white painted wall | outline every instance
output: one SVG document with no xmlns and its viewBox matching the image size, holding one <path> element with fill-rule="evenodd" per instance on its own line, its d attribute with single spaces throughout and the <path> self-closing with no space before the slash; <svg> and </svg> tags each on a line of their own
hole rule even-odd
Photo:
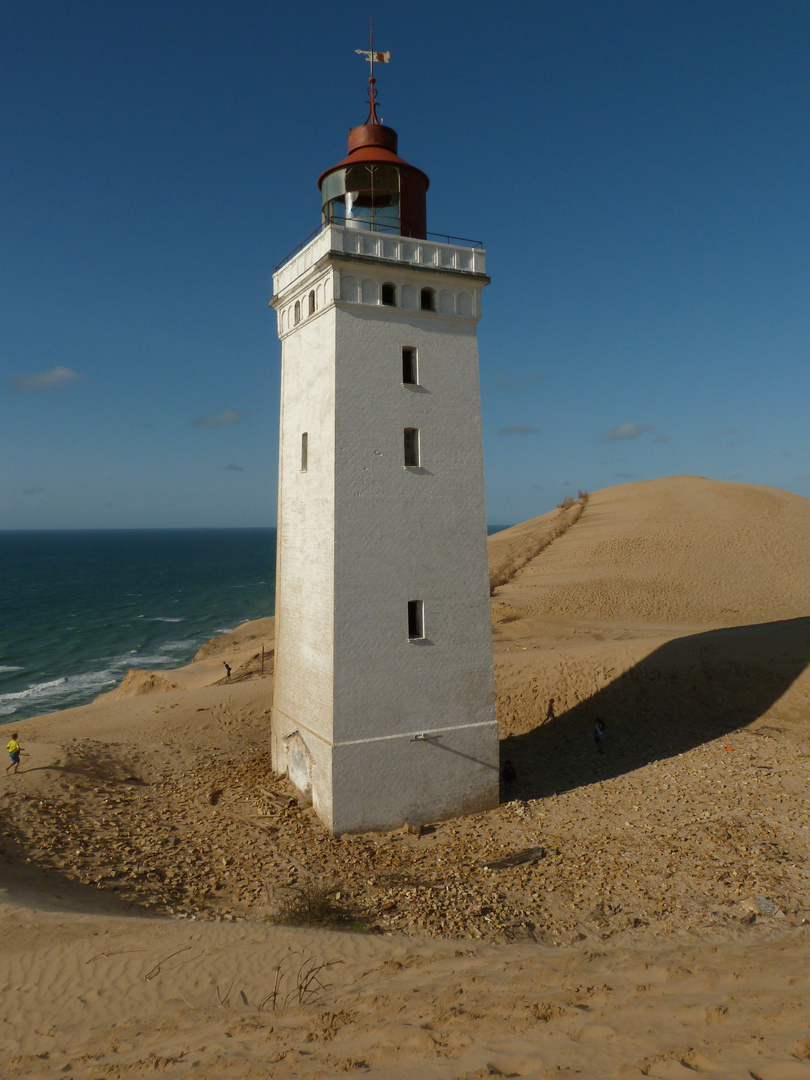
<svg viewBox="0 0 810 1080">
<path fill-rule="evenodd" d="M 295 747 L 296 781 L 301 786 L 302 739 L 312 774 L 312 796 L 319 815 L 336 833 L 430 821 L 490 807 L 498 800 L 498 744 L 494 704 L 476 329 L 483 278 L 483 252 L 434 247 L 431 264 L 414 265 L 415 243 L 363 234 L 361 245 L 379 253 L 372 258 L 344 253 L 345 239 L 333 226 L 333 247 L 312 243 L 310 267 L 297 255 L 295 277 L 284 266 L 275 279 L 283 352 L 277 603 L 278 638 L 273 726 L 274 764 L 283 770 L 292 760 L 286 749 Z M 326 306 L 294 326 L 294 304 L 321 282 Z M 407 641 L 407 601 L 424 601 L 425 641 Z M 420 429 L 421 468 L 404 468 L 403 428 Z M 402 346 L 418 349 L 419 386 L 402 386 Z M 435 288 L 440 313 L 419 311 L 418 296 L 422 286 Z M 379 299 L 383 281 L 396 284 L 398 307 L 382 307 Z M 300 473 L 300 432 L 309 432 L 308 471 Z M 414 740 L 421 733 L 436 734 L 436 739 Z"/>
<path fill-rule="evenodd" d="M 334 372 L 335 306 L 328 305 L 306 319 L 284 339 L 282 365 L 276 601 L 276 653 L 273 733 L 274 768 L 286 772 L 290 765 L 288 751 L 299 760 L 297 740 L 287 745 L 282 737 L 298 729 L 313 762 L 312 794 L 318 810 L 327 820 L 331 815 L 331 763 L 328 749 L 332 740 L 334 650 L 333 645 L 334 609 Z M 301 472 L 301 433 L 308 434 L 307 471 Z"/>
</svg>

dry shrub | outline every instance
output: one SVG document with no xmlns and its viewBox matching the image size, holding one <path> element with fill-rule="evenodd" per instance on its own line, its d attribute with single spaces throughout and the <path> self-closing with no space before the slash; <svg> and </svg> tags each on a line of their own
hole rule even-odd
<svg viewBox="0 0 810 1080">
<path fill-rule="evenodd" d="M 340 891 L 336 886 L 312 879 L 297 884 L 291 893 L 283 897 L 277 902 L 272 921 L 283 925 L 327 927 L 339 925 L 347 920 L 348 913 L 339 901 Z"/>
</svg>

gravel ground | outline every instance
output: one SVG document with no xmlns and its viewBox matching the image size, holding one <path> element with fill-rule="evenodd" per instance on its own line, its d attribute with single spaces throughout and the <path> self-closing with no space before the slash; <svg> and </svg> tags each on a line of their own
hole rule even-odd
<svg viewBox="0 0 810 1080">
<path fill-rule="evenodd" d="M 355 929 L 457 938 L 587 945 L 608 939 L 641 943 L 664 935 L 709 940 L 718 935 L 771 933 L 810 919 L 806 777 L 808 755 L 799 732 L 763 723 L 617 777 L 609 755 L 592 757 L 592 783 L 544 799 L 507 801 L 491 812 L 427 827 L 421 832 L 330 836 L 272 772 L 267 753 L 254 747 L 230 761 L 206 762 L 150 776 L 146 760 L 124 746 L 87 742 L 68 748 L 70 766 L 48 794 L 26 795 L 8 788 L 1 797 L 7 828 L 3 849 L 6 860 L 27 860 L 63 879 L 90 885 L 140 907 L 183 918 L 274 921 L 302 887 L 329 897 L 336 922 Z M 491 866 L 514 855 L 516 865 Z"/>
</svg>

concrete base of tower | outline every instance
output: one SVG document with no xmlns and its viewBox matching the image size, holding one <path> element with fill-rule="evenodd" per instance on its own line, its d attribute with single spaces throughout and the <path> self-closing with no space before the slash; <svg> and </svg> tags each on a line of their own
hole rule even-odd
<svg viewBox="0 0 810 1080">
<path fill-rule="evenodd" d="M 499 748 L 497 723 L 491 721 L 462 727 L 330 745 L 313 733 L 274 717 L 274 768 L 286 772 L 289 780 L 313 806 L 322 823 L 334 834 L 392 829 L 407 824 L 420 825 L 492 809 L 499 803 Z"/>
<path fill-rule="evenodd" d="M 487 723 L 435 732 L 382 739 L 336 746 L 333 752 L 333 792 L 332 821 L 326 823 L 335 834 L 393 828 L 407 823 L 419 825 L 491 809 L 499 803 L 499 749 L 497 724 Z"/>
</svg>

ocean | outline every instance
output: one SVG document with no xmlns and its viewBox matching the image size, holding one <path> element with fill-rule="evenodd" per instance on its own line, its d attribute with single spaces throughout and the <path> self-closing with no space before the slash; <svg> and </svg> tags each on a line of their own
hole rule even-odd
<svg viewBox="0 0 810 1080">
<path fill-rule="evenodd" d="M 0 724 L 8 724 L 32 716 L 85 704 L 118 684 L 129 668 L 167 669 L 187 664 L 205 641 L 244 622 L 274 613 L 276 529 L 93 530 L 0 532 Z"/>
</svg>

